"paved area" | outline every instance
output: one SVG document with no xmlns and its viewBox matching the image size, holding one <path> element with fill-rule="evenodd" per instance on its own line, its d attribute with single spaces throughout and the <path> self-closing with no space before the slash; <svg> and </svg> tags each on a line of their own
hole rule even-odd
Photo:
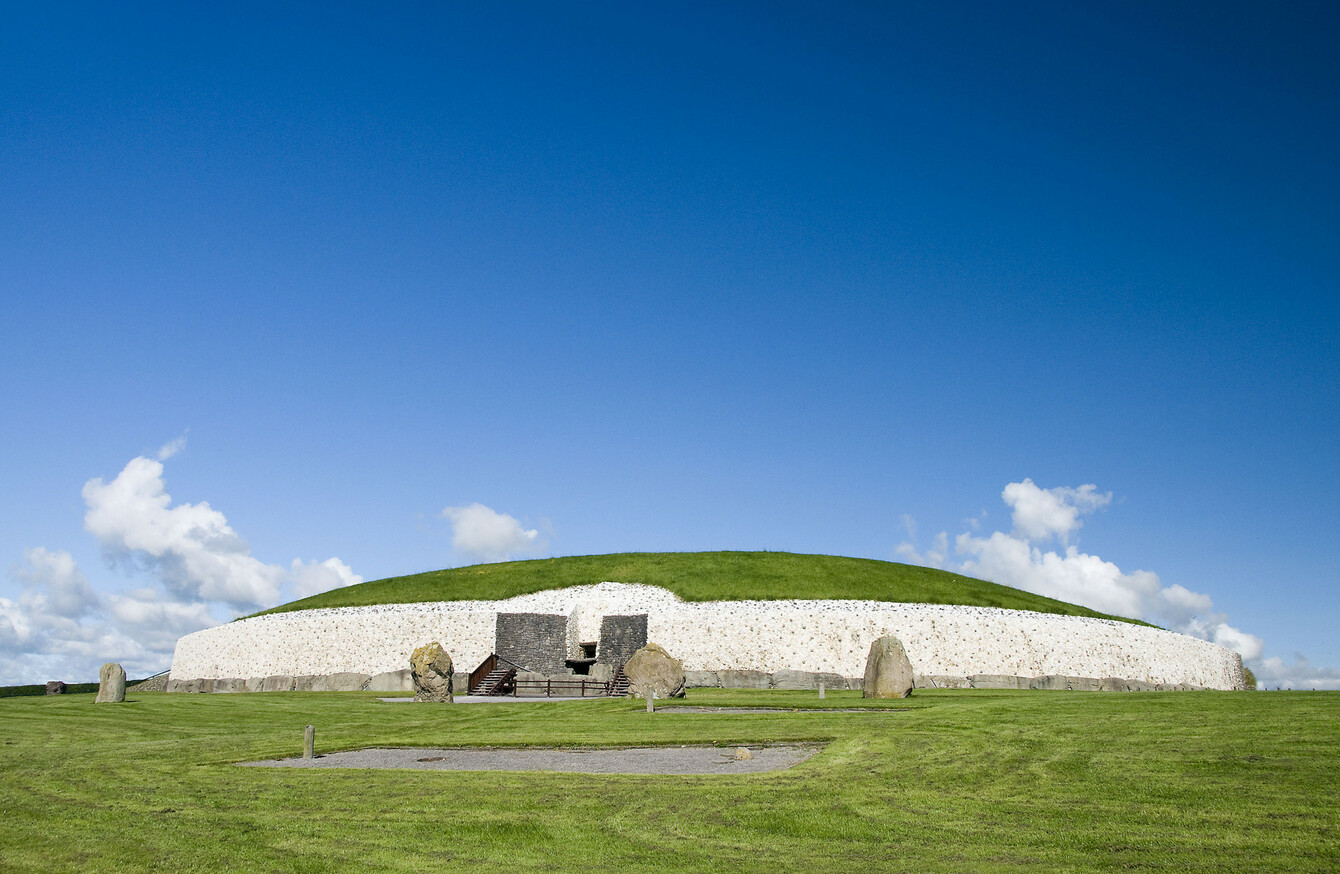
<svg viewBox="0 0 1340 874">
<path fill-rule="evenodd" d="M 482 771 L 552 771 L 597 774 L 648 774 L 693 775 L 758 773 L 789 768 L 813 756 L 821 746 L 748 746 L 751 758 L 737 759 L 737 747 L 726 748 L 697 746 L 586 750 L 564 749 L 479 749 L 419 748 L 376 748 L 319 755 L 312 759 L 296 758 L 239 763 L 244 766 L 306 768 L 353 768 Z"/>
<path fill-rule="evenodd" d="M 505 696 L 454 695 L 454 704 L 502 703 L 531 703 L 561 701 L 579 701 L 614 700 L 605 696 L 569 697 L 521 696 L 517 697 Z M 425 703 L 432 704 L 436 702 L 415 702 L 413 697 L 395 696 L 397 697 L 380 697 L 380 701 L 388 703 Z"/>
<path fill-rule="evenodd" d="M 778 707 L 756 708 L 734 707 L 716 707 L 673 705 L 663 707 L 658 705 L 656 713 L 721 713 L 725 714 L 738 713 L 758 714 L 773 713 L 781 714 L 794 713 L 851 713 L 872 714 L 908 712 L 911 708 L 868 707 L 864 708 L 786 708 Z"/>
</svg>

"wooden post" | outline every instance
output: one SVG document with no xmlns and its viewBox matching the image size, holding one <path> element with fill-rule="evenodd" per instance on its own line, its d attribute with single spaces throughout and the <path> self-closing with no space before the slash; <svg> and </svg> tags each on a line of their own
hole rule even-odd
<svg viewBox="0 0 1340 874">
<path fill-rule="evenodd" d="M 314 752 L 315 727 L 310 724 L 306 726 L 304 734 L 304 744 L 303 759 L 312 759 L 315 757 Z"/>
</svg>

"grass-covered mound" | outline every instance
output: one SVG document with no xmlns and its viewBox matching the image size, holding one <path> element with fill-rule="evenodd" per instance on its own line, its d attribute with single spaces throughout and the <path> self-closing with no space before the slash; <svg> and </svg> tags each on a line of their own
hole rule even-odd
<svg viewBox="0 0 1340 874">
<path fill-rule="evenodd" d="M 282 605 L 266 612 L 383 604 L 465 600 L 496 600 L 545 590 L 610 581 L 654 585 L 668 589 L 688 601 L 811 599 L 857 599 L 896 602 L 980 606 L 1133 621 L 1013 588 L 935 569 L 870 559 L 770 552 L 702 552 L 698 553 L 632 553 L 567 557 L 476 565 L 384 579 L 346 587 Z"/>
</svg>

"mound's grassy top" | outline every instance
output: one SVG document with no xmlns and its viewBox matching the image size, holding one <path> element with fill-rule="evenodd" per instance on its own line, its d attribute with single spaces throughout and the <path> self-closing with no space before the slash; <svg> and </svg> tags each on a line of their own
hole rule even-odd
<svg viewBox="0 0 1340 874">
<path fill-rule="evenodd" d="M 871 559 L 768 552 L 705 552 L 697 553 L 634 553 L 567 557 L 477 565 L 385 579 L 342 588 L 276 607 L 267 612 L 381 604 L 463 600 L 495 600 L 551 589 L 610 581 L 661 586 L 689 601 L 809 599 L 858 599 L 897 602 L 982 606 L 1131 621 L 1028 592 L 940 570 Z"/>
</svg>

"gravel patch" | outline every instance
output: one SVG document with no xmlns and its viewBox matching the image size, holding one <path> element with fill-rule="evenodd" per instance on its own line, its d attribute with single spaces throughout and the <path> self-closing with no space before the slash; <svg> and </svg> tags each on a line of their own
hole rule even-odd
<svg viewBox="0 0 1340 874">
<path fill-rule="evenodd" d="M 295 758 L 238 763 L 243 766 L 305 768 L 354 768 L 477 771 L 542 771 L 596 774 L 643 774 L 698 775 L 755 773 L 783 770 L 805 761 L 820 750 L 820 746 L 770 746 L 748 747 L 750 758 L 737 758 L 738 748 L 687 746 L 620 749 L 461 749 L 439 748 L 373 748 L 320 755 L 312 759 Z"/>
</svg>

